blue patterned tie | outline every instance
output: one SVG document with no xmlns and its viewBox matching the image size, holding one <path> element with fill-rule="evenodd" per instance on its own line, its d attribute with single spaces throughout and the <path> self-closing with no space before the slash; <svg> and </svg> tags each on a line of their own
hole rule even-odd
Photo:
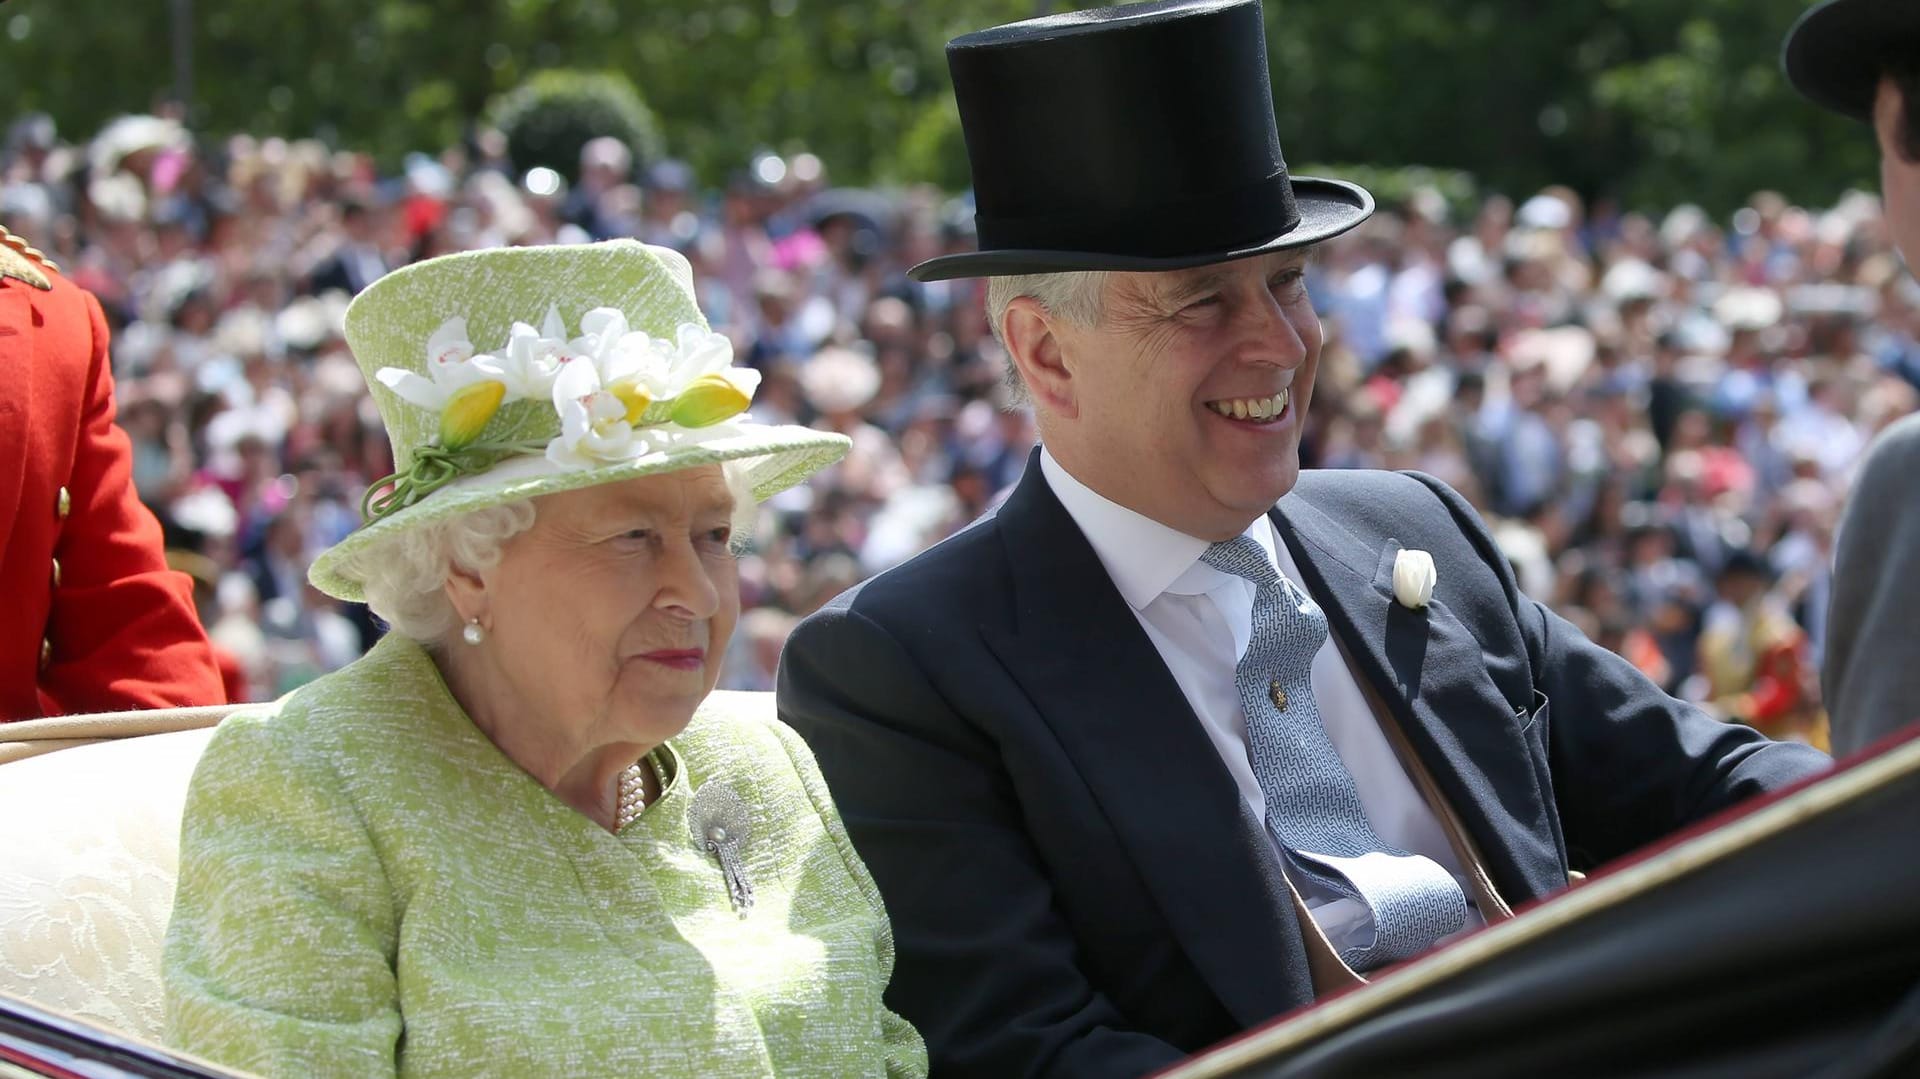
<svg viewBox="0 0 1920 1079">
<path fill-rule="evenodd" d="M 1340 956 L 1360 972 L 1413 956 L 1465 925 L 1466 899 L 1457 881 L 1433 860 L 1392 848 L 1373 833 L 1352 777 L 1327 735 L 1311 686 L 1311 664 L 1329 633 L 1320 607 L 1280 576 L 1263 548 L 1249 536 L 1211 545 L 1202 557 L 1203 563 L 1256 585 L 1250 645 L 1237 667 L 1236 682 L 1245 713 L 1252 770 L 1265 797 L 1267 823 L 1284 847 L 1290 869 L 1315 881 L 1329 892 L 1362 902 L 1371 910 L 1375 935 L 1370 944 L 1345 948 Z"/>
</svg>

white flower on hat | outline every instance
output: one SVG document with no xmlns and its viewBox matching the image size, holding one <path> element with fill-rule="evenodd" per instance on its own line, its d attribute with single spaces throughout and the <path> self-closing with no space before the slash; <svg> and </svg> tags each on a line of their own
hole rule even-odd
<svg viewBox="0 0 1920 1079">
<path fill-rule="evenodd" d="M 565 363 L 553 380 L 552 398 L 562 424 L 562 432 L 548 443 L 545 457 L 555 465 L 570 469 L 582 469 L 641 457 L 655 448 L 643 429 L 637 431 L 630 417 L 629 404 L 603 384 L 598 364 L 590 362 Z"/>
<path fill-rule="evenodd" d="M 456 392 L 476 383 L 489 380 L 499 381 L 498 372 L 487 362 L 491 357 L 482 357 L 476 361 L 474 348 L 468 338 L 466 319 L 453 316 L 436 329 L 427 342 L 427 378 L 401 368 L 385 367 L 376 372 L 377 380 L 409 403 L 434 412 L 442 411 Z"/>
<path fill-rule="evenodd" d="M 678 327 L 675 340 L 648 337 L 635 331 L 606 352 L 600 371 L 607 388 L 628 405 L 631 418 L 637 423 L 653 402 L 668 402 L 666 419 L 687 428 L 706 427 L 739 414 L 747 407 L 760 381 L 759 371 L 732 368 L 732 343 L 726 336 L 689 322 Z"/>
<path fill-rule="evenodd" d="M 586 312 L 579 320 L 581 333 L 570 342 L 574 350 L 601 365 L 603 372 L 610 356 L 617 350 L 628 345 L 634 335 L 624 312 L 618 308 L 600 307 Z M 644 344 L 647 335 L 640 333 L 637 339 Z"/>
<path fill-rule="evenodd" d="M 669 373 L 673 359 L 670 343 L 653 339 L 641 331 L 627 331 L 622 317 L 617 324 L 608 323 L 608 333 L 592 341 L 591 353 L 604 384 L 628 404 L 633 420 L 637 423 L 650 403 L 671 396 Z"/>
<path fill-rule="evenodd" d="M 1401 605 L 1410 609 L 1421 609 L 1429 606 L 1437 581 L 1437 572 L 1433 558 L 1428 551 L 1413 549 L 1401 549 L 1396 556 L 1393 573 L 1393 586 L 1396 599 Z"/>
<path fill-rule="evenodd" d="M 732 371 L 733 349 L 731 340 L 724 335 L 693 323 L 685 323 L 678 328 L 675 340 L 655 339 L 649 343 L 660 363 L 650 369 L 655 380 L 652 385 L 660 398 L 677 397 L 700 380 L 714 376 L 730 375 L 750 398 L 759 381 L 759 372 L 750 370 Z"/>
<path fill-rule="evenodd" d="M 526 323 L 516 322 L 512 325 L 507 346 L 500 354 L 485 358 L 486 362 L 508 388 L 509 399 L 541 400 L 552 393 L 556 377 L 565 366 L 585 355 L 578 342 L 569 340 L 557 308 L 551 305 L 539 330 Z"/>
<path fill-rule="evenodd" d="M 684 323 L 678 329 L 676 342 L 657 341 L 656 346 L 671 357 L 669 364 L 669 391 L 678 393 L 701 377 L 725 372 L 732 365 L 733 351 L 731 340 L 724 335 L 693 323 Z"/>
</svg>

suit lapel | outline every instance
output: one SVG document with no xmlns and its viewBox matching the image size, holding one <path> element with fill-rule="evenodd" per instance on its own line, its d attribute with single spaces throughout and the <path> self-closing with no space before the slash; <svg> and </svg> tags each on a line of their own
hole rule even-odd
<svg viewBox="0 0 1920 1079">
<path fill-rule="evenodd" d="M 1234 1018 L 1249 1026 L 1311 1001 L 1313 992 L 1299 931 L 1278 862 L 1180 689 L 1078 527 L 1044 481 L 1036 456 L 998 516 L 1016 586 L 1013 627 L 982 627 L 987 643 L 1048 724 L 1110 821 L 1189 958 Z"/>
<path fill-rule="evenodd" d="M 1509 897 L 1536 897 L 1565 883 L 1549 812 L 1551 793 L 1543 790 L 1510 706 L 1485 673 L 1481 642 L 1439 599 L 1419 612 L 1397 604 L 1391 593 L 1391 565 L 1395 544 L 1383 550 L 1364 544 L 1330 516 L 1295 494 L 1283 499 L 1270 516 L 1360 676 L 1372 684 L 1419 759 L 1467 827 L 1501 890 Z"/>
</svg>

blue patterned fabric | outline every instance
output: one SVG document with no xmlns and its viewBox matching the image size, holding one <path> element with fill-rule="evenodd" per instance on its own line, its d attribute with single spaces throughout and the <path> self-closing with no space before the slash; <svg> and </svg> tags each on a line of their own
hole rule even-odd
<svg viewBox="0 0 1920 1079">
<path fill-rule="evenodd" d="M 1457 881 L 1432 859 L 1393 848 L 1379 838 L 1368 821 L 1353 778 L 1326 733 L 1311 686 L 1311 665 L 1329 632 L 1319 606 L 1281 577 L 1258 542 L 1245 535 L 1211 546 L 1201 559 L 1207 565 L 1250 581 L 1256 588 L 1250 643 L 1237 668 L 1236 681 L 1245 714 L 1251 766 L 1266 800 L 1266 821 L 1285 849 L 1290 872 L 1310 879 L 1328 891 L 1363 902 L 1371 912 L 1375 932 L 1371 945 L 1343 949 L 1341 958 L 1360 972 L 1417 954 L 1465 925 L 1466 899 Z"/>
</svg>

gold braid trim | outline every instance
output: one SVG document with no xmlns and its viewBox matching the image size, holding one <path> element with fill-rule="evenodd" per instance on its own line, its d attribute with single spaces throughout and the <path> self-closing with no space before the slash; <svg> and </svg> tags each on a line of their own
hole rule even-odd
<svg viewBox="0 0 1920 1079">
<path fill-rule="evenodd" d="M 19 237 L 0 226 L 0 243 L 56 272 L 60 272 L 58 265 L 51 259 Z"/>
</svg>

